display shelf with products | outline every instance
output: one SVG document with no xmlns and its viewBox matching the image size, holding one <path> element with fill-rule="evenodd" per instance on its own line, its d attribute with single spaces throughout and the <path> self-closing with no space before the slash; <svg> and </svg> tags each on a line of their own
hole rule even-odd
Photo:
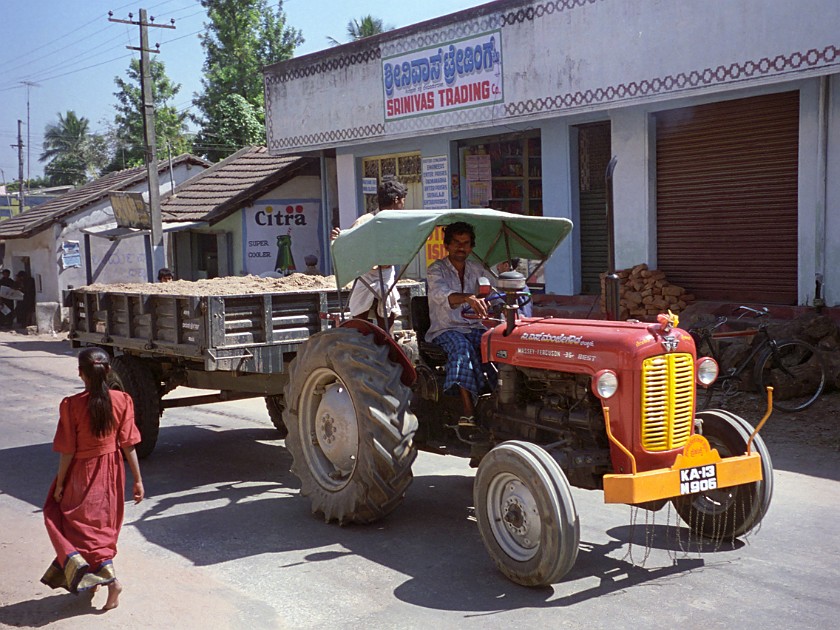
<svg viewBox="0 0 840 630">
<path fill-rule="evenodd" d="M 488 152 L 491 157 L 492 178 L 492 205 L 500 209 L 523 214 L 542 215 L 542 171 L 540 138 L 536 136 L 493 143 L 488 146 Z"/>
<path fill-rule="evenodd" d="M 487 156 L 490 178 L 488 182 L 489 206 L 498 209 L 520 214 L 541 216 L 543 208 L 541 145 L 539 132 L 533 131 L 525 134 L 509 135 L 492 139 L 478 139 L 469 141 L 462 146 L 463 156 Z M 470 198 L 470 207 L 478 207 Z M 466 163 L 461 167 L 467 170 Z"/>
</svg>

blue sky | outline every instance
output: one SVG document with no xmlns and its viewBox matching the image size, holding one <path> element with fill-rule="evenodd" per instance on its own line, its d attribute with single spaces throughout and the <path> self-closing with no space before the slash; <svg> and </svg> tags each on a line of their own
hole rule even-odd
<svg viewBox="0 0 840 630">
<path fill-rule="evenodd" d="M 110 9 L 116 18 L 127 19 L 130 11 L 137 20 L 139 8 L 144 8 L 162 24 L 174 17 L 176 29 L 150 29 L 150 41 L 162 44 L 159 59 L 165 63 L 168 76 L 183 87 L 173 102 L 179 109 L 190 108 L 193 93 L 200 89 L 201 70 L 204 57 L 197 37 L 206 18 L 198 0 L 151 0 L 127 3 L 122 0 L 5 0 L 0 5 L 0 122 L 0 184 L 18 179 L 18 150 L 9 146 L 17 143 L 17 119 L 23 121 L 24 158 L 31 157 L 23 175 L 40 176 L 44 165 L 38 161 L 45 126 L 57 121 L 58 114 L 71 110 L 89 119 L 92 131 L 101 131 L 113 120 L 116 88 L 113 78 L 124 75 L 134 53 L 125 46 L 139 46 L 139 27 L 108 22 L 107 14 Z M 300 56 L 328 47 L 327 37 L 345 41 L 347 21 L 369 14 L 382 19 L 386 25 L 400 27 L 482 4 L 487 0 L 426 0 L 419 2 L 378 0 L 285 0 L 284 7 L 289 24 L 301 30 L 306 41 L 295 53 Z M 30 128 L 27 142 L 27 90 L 28 94 Z M 21 82 L 37 83 L 27 89 Z"/>
</svg>

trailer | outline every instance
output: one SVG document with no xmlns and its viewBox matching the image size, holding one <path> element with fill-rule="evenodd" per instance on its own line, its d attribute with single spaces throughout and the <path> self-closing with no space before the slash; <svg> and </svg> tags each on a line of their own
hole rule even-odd
<svg viewBox="0 0 840 630">
<path fill-rule="evenodd" d="M 289 364 L 300 346 L 316 333 L 336 326 L 348 301 L 350 291 L 333 288 L 290 289 L 279 279 L 259 279 L 260 292 L 243 292 L 237 291 L 236 278 L 229 278 L 224 285 L 226 292 L 214 292 L 213 281 L 179 281 L 161 284 L 93 285 L 69 290 L 65 299 L 70 311 L 70 337 L 73 347 L 100 346 L 112 355 L 111 387 L 130 393 L 135 401 L 136 422 L 143 439 L 136 449 L 142 458 L 151 454 L 157 440 L 162 412 L 167 408 L 221 402 L 250 397 L 264 397 L 273 425 L 284 435 L 282 393 L 288 380 Z M 403 313 L 408 314 L 411 297 L 425 294 L 424 284 L 405 280 L 398 285 Z M 171 399 L 163 397 L 180 386 L 217 392 Z M 396 326 L 408 325 L 405 316 Z"/>
</svg>

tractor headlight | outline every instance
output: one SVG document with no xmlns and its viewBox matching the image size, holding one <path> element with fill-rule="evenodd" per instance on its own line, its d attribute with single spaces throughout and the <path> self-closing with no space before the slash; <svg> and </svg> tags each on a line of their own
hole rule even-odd
<svg viewBox="0 0 840 630">
<path fill-rule="evenodd" d="M 719 372 L 719 368 L 717 363 L 712 357 L 703 357 L 697 360 L 696 375 L 697 381 L 702 385 L 707 386 L 711 384 L 717 379 Z"/>
<path fill-rule="evenodd" d="M 602 370 L 595 375 L 593 379 L 593 390 L 596 395 L 603 399 L 607 399 L 614 395 L 618 388 L 618 378 L 616 373 L 611 370 Z"/>
</svg>

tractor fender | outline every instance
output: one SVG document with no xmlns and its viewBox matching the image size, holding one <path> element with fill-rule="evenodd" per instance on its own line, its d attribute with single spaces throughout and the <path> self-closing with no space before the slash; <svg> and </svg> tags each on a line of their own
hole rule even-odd
<svg viewBox="0 0 840 630">
<path fill-rule="evenodd" d="M 388 354 L 389 360 L 402 366 L 401 382 L 408 387 L 412 387 L 416 381 L 417 377 L 416 371 L 413 365 L 407 356 L 396 342 L 380 327 L 366 320 L 351 318 L 341 323 L 338 327 L 345 328 L 353 328 L 365 335 L 373 335 L 376 345 L 388 345 Z"/>
</svg>

